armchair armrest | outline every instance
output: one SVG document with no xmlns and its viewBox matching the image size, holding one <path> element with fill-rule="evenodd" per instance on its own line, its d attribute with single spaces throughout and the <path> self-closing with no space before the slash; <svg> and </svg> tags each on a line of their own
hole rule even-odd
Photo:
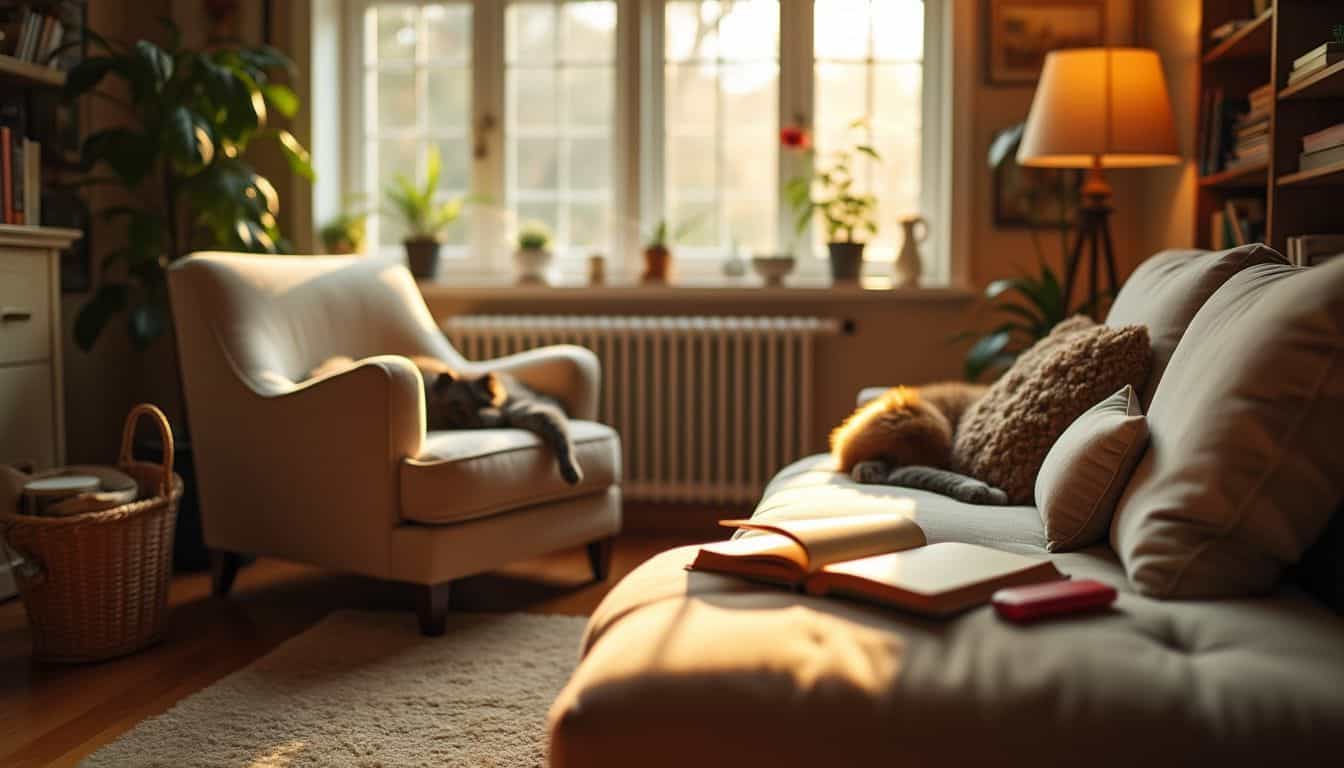
<svg viewBox="0 0 1344 768">
<path fill-rule="evenodd" d="M 555 345 L 491 360 L 470 363 L 468 372 L 474 374 L 489 372 L 503 372 L 511 374 L 528 387 L 558 400 L 571 418 L 589 420 L 596 418 L 600 387 L 601 369 L 596 355 L 588 349 L 573 345 Z"/>
<path fill-rule="evenodd" d="M 381 355 L 358 360 L 351 368 L 302 382 L 287 392 L 265 398 L 267 410 L 276 421 L 272 422 L 272 433 L 291 434 L 307 439 L 318 433 L 341 434 L 350 429 L 364 431 L 379 459 L 395 460 L 420 454 L 425 431 L 423 389 L 423 380 L 416 366 L 407 358 L 395 355 Z"/>
</svg>

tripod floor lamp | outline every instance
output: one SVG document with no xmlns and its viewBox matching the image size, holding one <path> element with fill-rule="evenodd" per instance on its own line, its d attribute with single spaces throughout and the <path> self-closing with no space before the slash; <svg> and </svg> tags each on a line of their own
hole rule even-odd
<svg viewBox="0 0 1344 768">
<path fill-rule="evenodd" d="M 1115 295 L 1118 285 L 1109 221 L 1112 191 L 1103 171 L 1109 168 L 1137 168 L 1179 164 L 1180 158 L 1167 87 L 1158 54 L 1153 50 L 1111 47 L 1064 50 L 1048 53 L 1033 100 L 1017 157 L 1018 163 L 1027 167 L 1088 169 L 1079 210 L 1078 230 L 1065 265 L 1064 301 L 1068 305 L 1086 251 L 1091 285 L 1086 306 L 1095 317 L 1100 314 L 1099 278 L 1104 268 L 1110 297 Z"/>
</svg>

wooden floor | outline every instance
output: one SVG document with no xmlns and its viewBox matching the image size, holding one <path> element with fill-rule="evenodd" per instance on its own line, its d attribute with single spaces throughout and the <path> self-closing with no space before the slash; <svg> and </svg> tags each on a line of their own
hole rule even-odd
<svg viewBox="0 0 1344 768">
<path fill-rule="evenodd" d="M 170 598 L 173 607 L 165 639 L 159 645 L 129 657 L 99 664 L 70 666 L 34 663 L 29 657 L 29 639 L 22 607 L 17 599 L 0 604 L 0 767 L 69 766 L 145 718 L 168 710 L 176 701 L 241 668 L 336 609 L 412 611 L 412 594 L 404 587 L 263 558 L 241 571 L 230 599 L 211 599 L 207 574 L 192 574 L 175 577 Z M 503 571 L 470 578 L 454 585 L 453 611 L 520 611 L 581 615 L 591 612 L 613 583 L 652 555 L 671 547 L 711 538 L 702 532 L 683 530 L 623 534 L 616 543 L 610 579 L 602 583 L 592 583 L 585 551 L 579 548 L 515 565 Z"/>
</svg>

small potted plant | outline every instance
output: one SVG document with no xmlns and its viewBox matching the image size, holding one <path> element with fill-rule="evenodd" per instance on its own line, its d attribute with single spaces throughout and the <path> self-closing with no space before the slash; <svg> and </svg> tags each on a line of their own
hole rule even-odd
<svg viewBox="0 0 1344 768">
<path fill-rule="evenodd" d="M 325 251 L 332 254 L 353 254 L 363 252 L 366 227 L 367 213 L 362 211 L 346 211 L 335 216 L 320 228 L 318 234 Z"/>
<path fill-rule="evenodd" d="M 553 259 L 553 255 L 549 248 L 552 239 L 551 232 L 542 222 L 525 222 L 520 229 L 517 242 L 518 246 L 514 255 L 519 281 L 527 283 L 547 283 L 547 274 Z"/>
<path fill-rule="evenodd" d="M 671 229 L 666 219 L 660 219 L 647 238 L 643 252 L 645 268 L 641 278 L 641 282 L 656 284 L 668 282 L 671 270 L 672 255 L 670 246 L 690 233 L 696 224 L 695 220 L 686 221 L 679 227 Z"/>
<path fill-rule="evenodd" d="M 786 185 L 786 194 L 797 216 L 796 226 L 799 233 L 805 232 L 815 213 L 820 213 L 825 224 L 832 276 L 835 282 L 855 282 L 860 274 L 867 239 L 877 234 L 876 210 L 877 200 L 873 195 L 861 193 L 856 189 L 855 166 L 860 154 L 880 162 L 880 155 L 870 146 L 858 142 L 852 148 L 834 152 L 826 163 L 815 165 L 811 175 L 792 178 Z M 862 127 L 864 121 L 855 121 L 850 128 Z"/>
<path fill-rule="evenodd" d="M 421 185 L 401 173 L 396 176 L 385 192 L 393 214 L 400 217 L 408 232 L 404 241 L 411 273 L 418 278 L 432 278 L 437 274 L 442 233 L 459 217 L 463 206 L 463 198 L 457 197 L 441 202 L 435 200 L 441 171 L 441 158 L 437 147 L 431 146 L 425 157 L 425 181 Z"/>
</svg>

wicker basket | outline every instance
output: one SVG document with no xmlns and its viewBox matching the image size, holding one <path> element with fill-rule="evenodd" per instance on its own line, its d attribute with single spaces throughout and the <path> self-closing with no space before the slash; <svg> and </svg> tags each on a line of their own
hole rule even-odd
<svg viewBox="0 0 1344 768">
<path fill-rule="evenodd" d="M 37 517 L 0 509 L 0 534 L 9 550 L 22 560 L 14 571 L 28 616 L 35 659 L 80 663 L 126 655 L 158 640 L 164 627 L 177 508 L 183 490 L 182 479 L 172 473 L 173 439 L 167 420 L 158 408 L 144 404 L 133 407 L 125 424 L 118 467 L 135 479 L 141 491 L 138 501 L 104 510 L 66 517 Z M 146 414 L 156 421 L 164 442 L 164 465 L 135 461 L 130 452 L 137 419 Z"/>
</svg>

